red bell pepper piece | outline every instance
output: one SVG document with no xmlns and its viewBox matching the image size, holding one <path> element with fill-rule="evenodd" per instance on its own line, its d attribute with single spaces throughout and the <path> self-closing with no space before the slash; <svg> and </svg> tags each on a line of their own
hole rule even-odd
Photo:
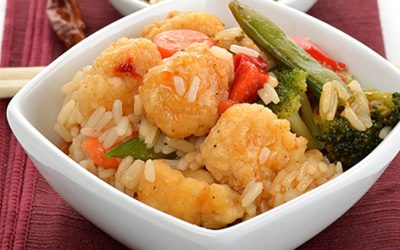
<svg viewBox="0 0 400 250">
<path fill-rule="evenodd" d="M 258 90 L 262 88 L 268 79 L 268 74 L 266 73 L 268 69 L 268 64 L 259 57 L 258 58 L 238 53 L 234 57 L 234 62 L 235 76 L 233 84 L 232 84 L 228 100 L 224 101 L 220 103 L 218 108 L 220 113 L 222 113 L 231 106 L 236 103 L 250 103 L 255 102 L 258 98 Z"/>
<path fill-rule="evenodd" d="M 327 55 L 315 44 L 311 41 L 307 39 L 298 37 L 296 36 L 291 36 L 292 39 L 295 43 L 301 47 L 315 59 L 322 65 L 331 69 L 334 71 L 340 71 L 345 70 L 346 66 L 345 64 L 341 62 L 337 62 Z"/>
</svg>

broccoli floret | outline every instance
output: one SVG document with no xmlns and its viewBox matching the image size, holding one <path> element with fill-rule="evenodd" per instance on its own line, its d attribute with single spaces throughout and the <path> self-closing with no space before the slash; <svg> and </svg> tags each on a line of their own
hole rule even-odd
<svg viewBox="0 0 400 250">
<path fill-rule="evenodd" d="M 373 92 L 366 92 L 366 95 L 370 103 L 371 111 L 372 126 L 365 131 L 359 131 L 353 128 L 347 119 L 339 116 L 331 121 L 323 121 L 316 115 L 316 121 L 317 125 L 320 130 L 320 135 L 316 138 L 325 143 L 325 147 L 326 155 L 330 161 L 335 162 L 340 161 L 346 170 L 357 163 L 369 154 L 383 139 L 379 137 L 381 130 L 385 127 L 393 128 L 400 120 L 400 93 L 394 93 L 394 94 L 375 91 Z"/>
<path fill-rule="evenodd" d="M 400 93 L 393 93 L 373 91 L 366 91 L 365 93 L 367 98 L 370 103 L 371 109 L 371 115 L 375 120 L 379 120 L 384 126 L 394 127 L 399 120 L 400 114 Z"/>
<path fill-rule="evenodd" d="M 278 104 L 271 103 L 267 105 L 280 119 L 287 119 L 291 125 L 291 130 L 300 136 L 307 138 L 309 142 L 308 144 L 309 148 L 321 148 L 322 144 L 317 141 L 311 129 L 316 126 L 313 124 L 309 124 L 310 119 L 305 119 L 300 114 L 304 107 L 306 107 L 305 102 L 309 107 L 308 99 L 305 93 L 307 88 L 307 84 L 306 82 L 308 74 L 304 71 L 299 69 L 289 69 L 278 66 L 270 71 L 275 74 L 280 84 L 275 89 L 279 97 L 280 101 Z"/>
<path fill-rule="evenodd" d="M 275 89 L 281 101 L 277 104 L 270 103 L 268 106 L 273 112 L 277 114 L 280 119 L 286 119 L 292 116 L 299 111 L 301 105 L 300 100 L 300 94 L 305 93 L 307 86 L 306 80 L 308 75 L 305 71 L 297 69 L 287 69 L 280 67 L 275 67 L 272 71 L 276 76 L 280 84 Z"/>
</svg>

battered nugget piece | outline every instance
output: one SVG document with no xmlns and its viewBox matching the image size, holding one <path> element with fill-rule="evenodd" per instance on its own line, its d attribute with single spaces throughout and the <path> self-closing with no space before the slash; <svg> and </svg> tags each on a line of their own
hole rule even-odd
<svg viewBox="0 0 400 250">
<path fill-rule="evenodd" d="M 261 182 L 266 181 L 272 182 L 277 172 L 286 166 L 304 160 L 304 153 L 307 147 L 307 140 L 290 132 L 290 123 L 286 120 L 281 120 L 269 109 L 261 105 L 255 104 L 238 104 L 233 106 L 223 113 L 217 124 L 211 130 L 201 147 L 201 153 L 206 166 L 216 180 L 221 183 L 227 184 L 236 191 L 241 193 L 248 183 L 252 180 Z"/>
<path fill-rule="evenodd" d="M 91 69 L 84 71 L 84 75 L 80 84 L 78 101 L 80 110 L 87 117 L 100 106 L 104 106 L 107 110 L 111 110 L 113 104 L 116 99 L 120 99 L 123 104 L 124 114 L 130 114 L 133 110 L 133 103 L 134 95 L 138 94 L 138 89 L 142 82 L 143 75 L 152 67 L 158 64 L 161 60 L 161 56 L 156 45 L 147 39 L 141 38 L 136 39 L 121 38 L 117 42 L 113 43 L 100 54 L 96 59 Z"/>
<path fill-rule="evenodd" d="M 168 164 L 161 160 L 155 160 L 153 163 L 156 177 L 153 183 L 147 181 L 143 175 L 140 180 L 137 190 L 137 199 L 155 208 L 191 223 L 209 228 L 221 228 L 235 221 L 243 216 L 244 211 L 240 204 L 240 196 L 226 185 L 214 184 L 210 185 L 205 182 L 196 180 L 192 178 L 185 178 L 179 170 L 172 169 Z"/>
<path fill-rule="evenodd" d="M 190 178 L 196 179 L 196 180 L 205 182 L 211 185 L 211 184 L 215 183 L 215 181 L 211 174 L 207 170 L 203 169 L 194 170 L 188 169 L 185 170 L 181 172 L 185 177 Z"/>
<path fill-rule="evenodd" d="M 218 109 L 218 105 L 221 101 L 226 100 L 228 95 L 230 70 L 231 64 L 226 61 L 215 56 L 205 44 L 192 44 L 189 48 L 163 60 L 159 65 L 149 70 L 139 91 L 147 119 L 155 124 L 167 135 L 172 138 L 181 139 L 191 135 L 200 136 L 207 134 L 212 126 L 214 126 L 219 116 Z"/>
<path fill-rule="evenodd" d="M 163 20 L 156 21 L 146 26 L 143 30 L 141 36 L 152 40 L 156 35 L 160 33 L 168 30 L 181 29 L 186 29 L 195 30 L 203 33 L 210 37 L 214 37 L 218 32 L 224 29 L 224 25 L 220 19 L 206 12 L 182 12 L 174 11 L 169 13 L 165 19 Z"/>
</svg>

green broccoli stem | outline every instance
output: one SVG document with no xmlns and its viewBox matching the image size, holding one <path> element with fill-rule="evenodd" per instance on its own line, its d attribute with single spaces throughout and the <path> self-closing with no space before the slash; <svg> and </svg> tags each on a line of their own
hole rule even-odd
<svg viewBox="0 0 400 250">
<path fill-rule="evenodd" d="M 314 113 L 312 109 L 311 105 L 306 93 L 301 93 L 300 96 L 300 101 L 301 105 L 300 108 L 301 112 L 301 116 L 303 120 L 310 132 L 314 138 L 318 138 L 316 137 L 321 134 L 314 120 Z"/>
<path fill-rule="evenodd" d="M 295 113 L 290 117 L 286 119 L 290 122 L 291 128 L 291 130 L 299 136 L 301 136 L 305 137 L 308 141 L 308 148 L 311 149 L 319 149 L 323 148 L 323 144 L 317 140 L 316 139 L 311 133 L 302 119 L 299 114 L 300 113 Z"/>
<path fill-rule="evenodd" d="M 233 15 L 242 29 L 248 37 L 252 39 L 259 48 L 269 53 L 276 59 L 285 65 L 291 68 L 299 68 L 305 71 L 309 74 L 308 80 L 308 84 L 315 95 L 319 97 L 322 91 L 322 88 L 325 83 L 332 81 L 336 81 L 339 83 L 339 87 L 343 89 L 343 91 L 349 91 L 347 87 L 336 73 L 329 69 L 323 66 L 290 39 L 282 29 L 281 29 L 268 18 L 257 11 L 241 4 L 236 0 L 230 2 L 229 6 Z"/>
</svg>

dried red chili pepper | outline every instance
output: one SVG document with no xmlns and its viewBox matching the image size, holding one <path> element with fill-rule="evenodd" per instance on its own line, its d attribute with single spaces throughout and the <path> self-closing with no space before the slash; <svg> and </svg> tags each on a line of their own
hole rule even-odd
<svg viewBox="0 0 400 250">
<path fill-rule="evenodd" d="M 47 5 L 47 9 L 46 11 L 52 27 L 58 36 L 63 42 L 67 48 L 71 47 L 86 37 L 84 32 L 85 26 L 79 6 L 77 0 L 48 0 Z"/>
</svg>

